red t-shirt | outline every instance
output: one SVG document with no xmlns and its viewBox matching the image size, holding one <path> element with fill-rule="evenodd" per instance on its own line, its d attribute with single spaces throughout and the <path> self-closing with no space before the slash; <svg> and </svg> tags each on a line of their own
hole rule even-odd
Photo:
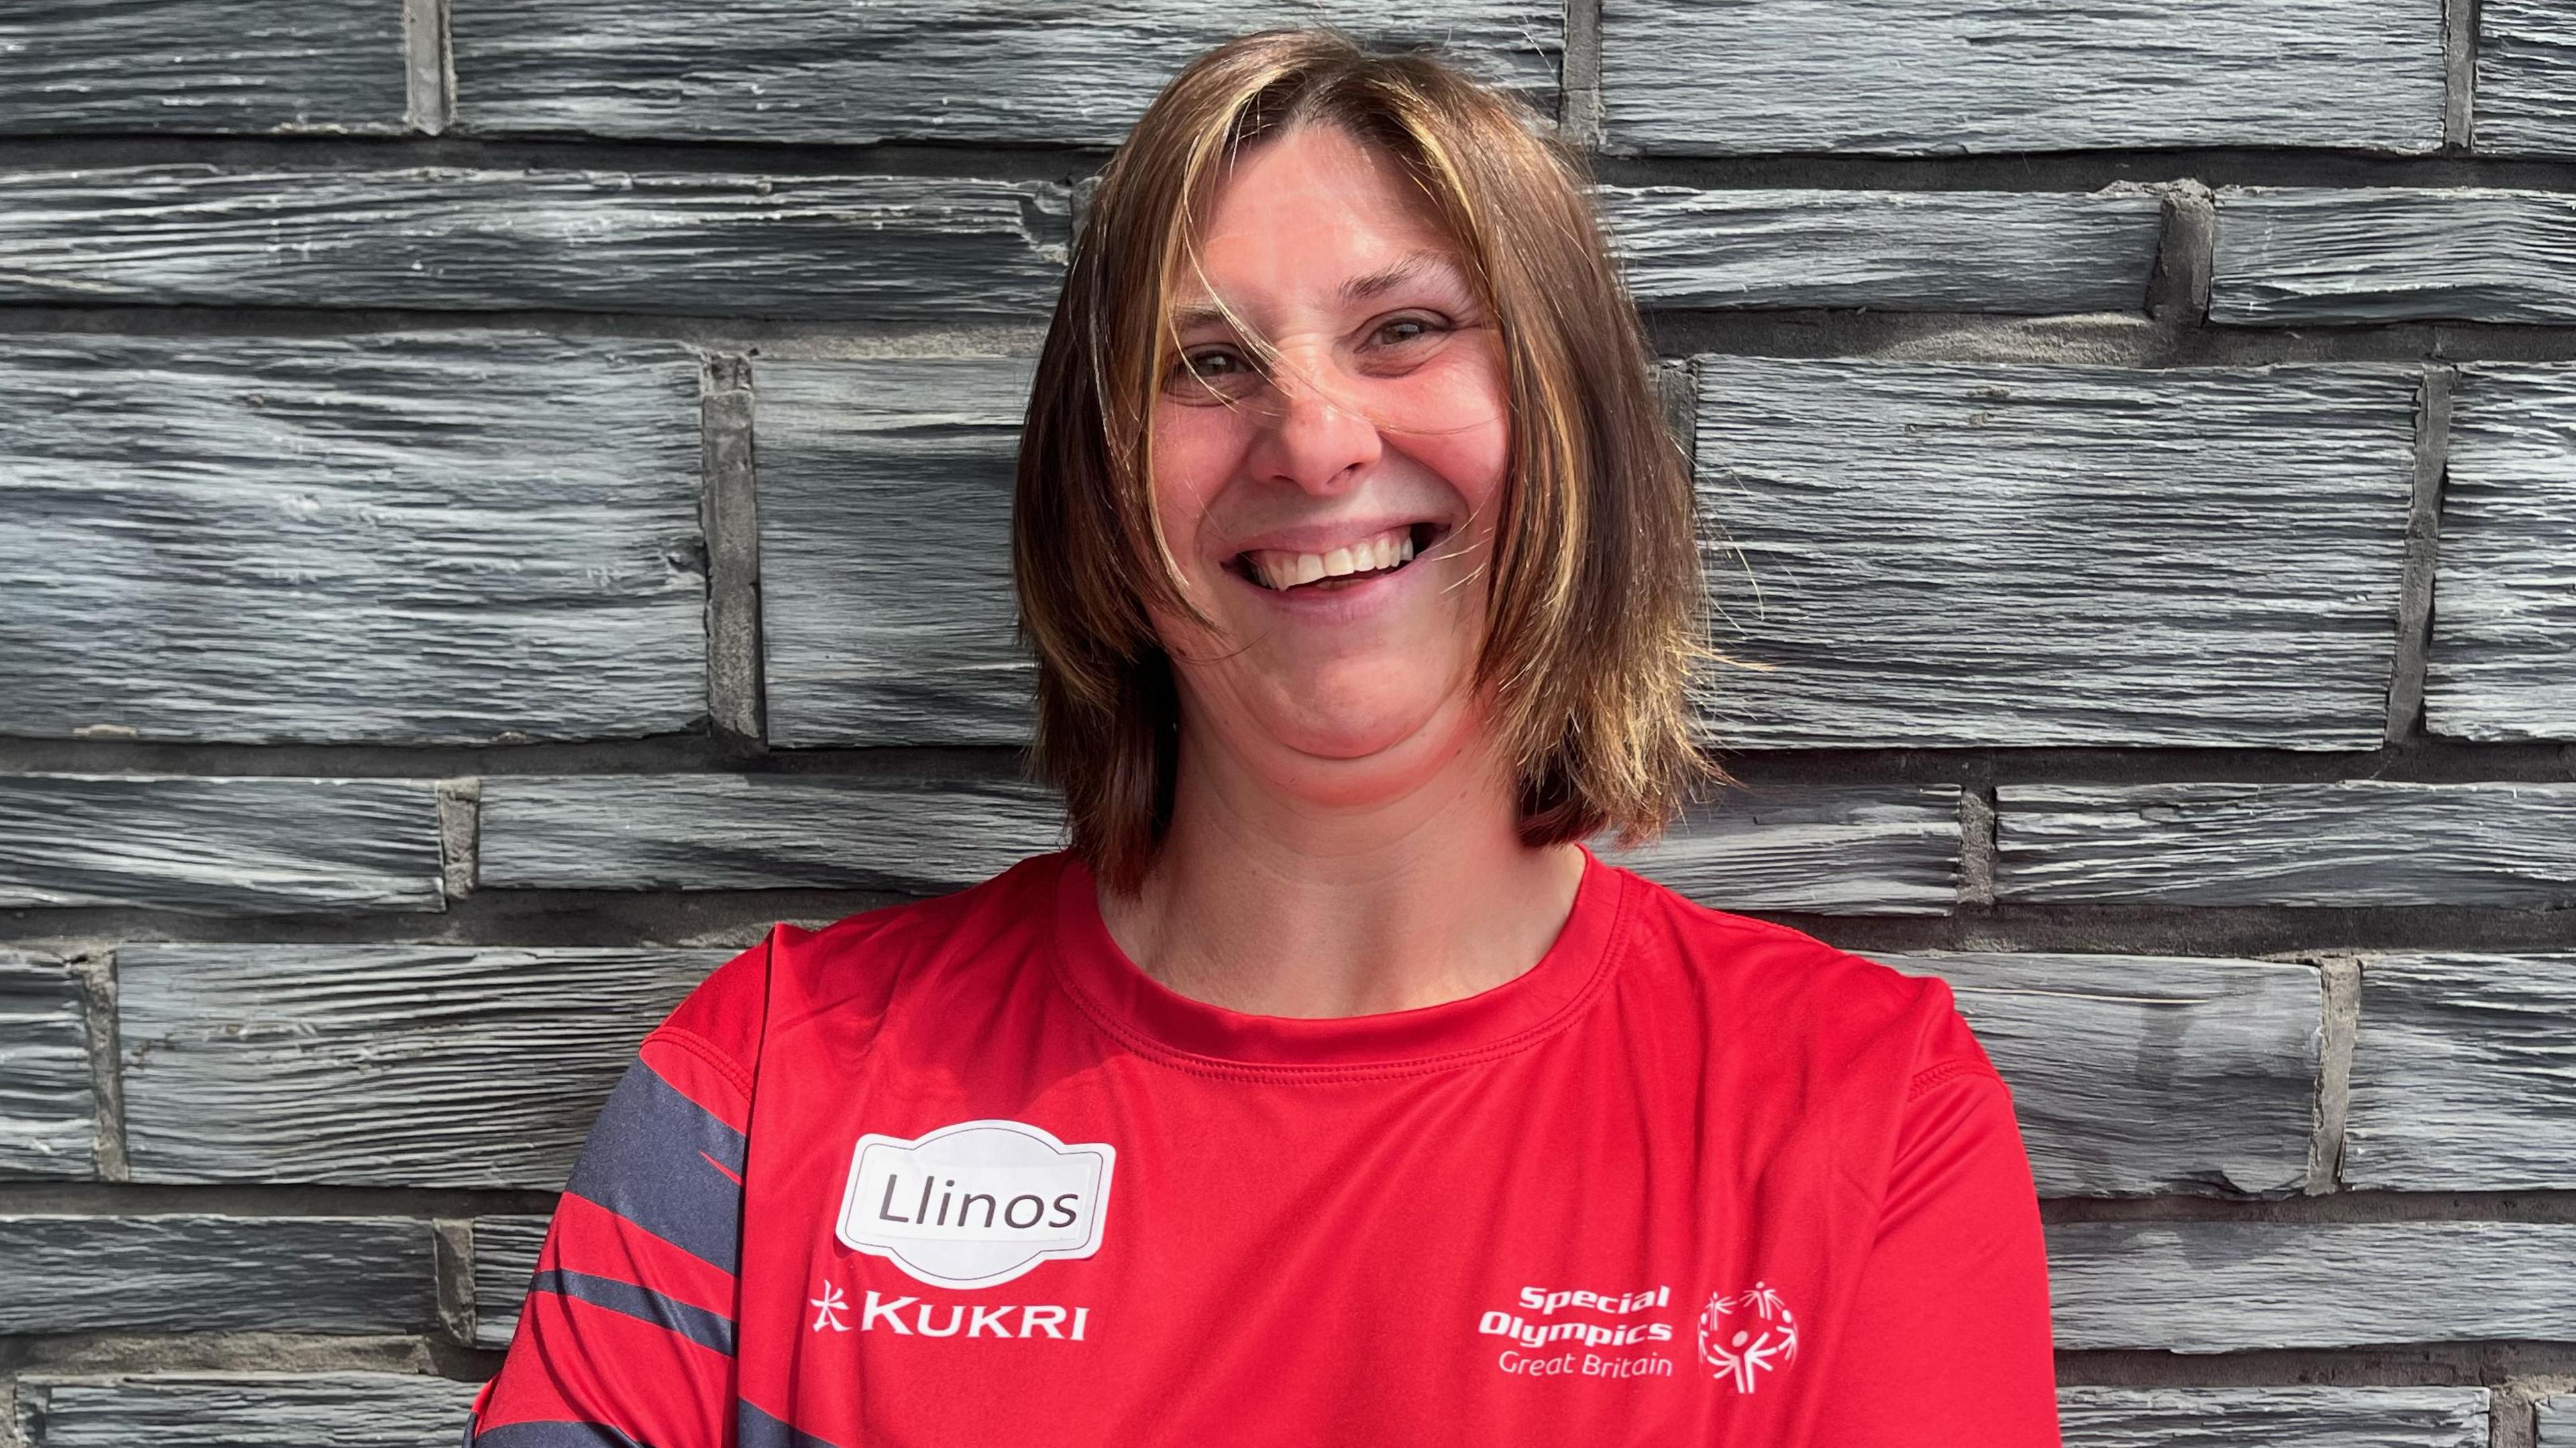
<svg viewBox="0 0 2576 1448">
<path fill-rule="evenodd" d="M 555 1217 L 507 1360 L 476 1402 L 478 1448 L 1246 1444 L 2057 1445 L 2042 1229 L 2009 1095 L 1937 979 L 1906 976 L 1785 927 L 1705 908 L 1589 854 L 1571 917 L 1531 971 L 1474 997 L 1405 1012 L 1320 1021 L 1252 1016 L 1192 1001 L 1155 983 L 1121 953 L 1099 916 L 1092 874 L 1069 852 L 1036 857 L 959 894 L 865 913 L 815 933 L 785 926 L 716 972 L 651 1036 L 596 1125 Z"/>
</svg>

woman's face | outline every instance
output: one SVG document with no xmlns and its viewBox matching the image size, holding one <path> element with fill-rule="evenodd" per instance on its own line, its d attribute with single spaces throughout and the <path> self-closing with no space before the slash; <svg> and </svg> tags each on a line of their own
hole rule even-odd
<svg viewBox="0 0 2576 1448">
<path fill-rule="evenodd" d="M 1173 314 L 1182 361 L 1165 380 L 1153 413 L 1154 487 L 1167 538 L 1188 585 L 1222 636 L 1158 615 L 1156 625 L 1177 669 L 1185 730 L 1315 801 L 1357 803 L 1434 771 L 1471 742 L 1483 723 L 1469 684 L 1484 621 L 1493 520 L 1509 464 L 1508 410 L 1499 336 L 1427 202 L 1395 163 L 1336 127 L 1298 126 L 1240 155 L 1202 230 L 1202 275 L 1178 277 Z M 1276 351 L 1267 364 L 1213 304 L 1218 299 Z"/>
</svg>

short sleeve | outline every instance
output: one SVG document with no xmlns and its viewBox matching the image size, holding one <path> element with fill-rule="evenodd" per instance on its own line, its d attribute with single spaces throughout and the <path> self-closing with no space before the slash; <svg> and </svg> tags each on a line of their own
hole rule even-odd
<svg viewBox="0 0 2576 1448">
<path fill-rule="evenodd" d="M 598 1445 L 649 1444 L 654 1448 L 731 1448 L 736 1442 L 735 1331 L 752 1066 L 738 1051 L 742 1018 L 759 1004 L 766 944 L 727 963 L 642 1044 L 591 1129 L 549 1226 L 503 1367 L 477 1395 L 464 1439 L 469 1448 L 594 1448 Z"/>
<path fill-rule="evenodd" d="M 2033 1180 L 2007 1088 L 1970 1040 L 1966 1053 L 1952 1053 L 1913 1074 L 1878 1228 L 1833 1371 L 1820 1441 L 1888 1448 L 2058 1448 L 2059 1440 L 2044 1242 Z"/>
</svg>

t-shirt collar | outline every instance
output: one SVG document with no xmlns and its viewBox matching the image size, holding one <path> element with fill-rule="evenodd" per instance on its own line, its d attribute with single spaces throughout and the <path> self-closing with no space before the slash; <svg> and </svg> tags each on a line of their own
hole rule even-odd
<svg viewBox="0 0 2576 1448">
<path fill-rule="evenodd" d="M 1206 1067 L 1236 1067 L 1257 1075 L 1409 1074 L 1471 1063 L 1528 1046 L 1567 1024 L 1599 992 L 1616 965 L 1632 878 L 1582 845 L 1584 868 L 1572 909 L 1548 950 L 1529 971 L 1472 996 L 1421 1008 L 1351 1017 L 1312 1019 L 1254 1015 L 1191 999 L 1159 983 L 1127 957 L 1100 916 L 1094 872 L 1071 850 L 1057 852 L 1052 955 L 1062 984 L 1106 1031 L 1139 1050 Z"/>
</svg>

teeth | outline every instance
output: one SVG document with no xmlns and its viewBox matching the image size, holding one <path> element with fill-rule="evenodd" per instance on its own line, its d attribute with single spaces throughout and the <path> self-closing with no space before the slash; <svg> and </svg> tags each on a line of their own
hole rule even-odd
<svg viewBox="0 0 2576 1448">
<path fill-rule="evenodd" d="M 1324 578 L 1392 568 L 1415 557 L 1410 526 L 1395 529 L 1319 554 L 1296 554 L 1275 550 L 1256 550 L 1245 555 L 1258 578 L 1274 590 L 1284 590 Z"/>
</svg>

